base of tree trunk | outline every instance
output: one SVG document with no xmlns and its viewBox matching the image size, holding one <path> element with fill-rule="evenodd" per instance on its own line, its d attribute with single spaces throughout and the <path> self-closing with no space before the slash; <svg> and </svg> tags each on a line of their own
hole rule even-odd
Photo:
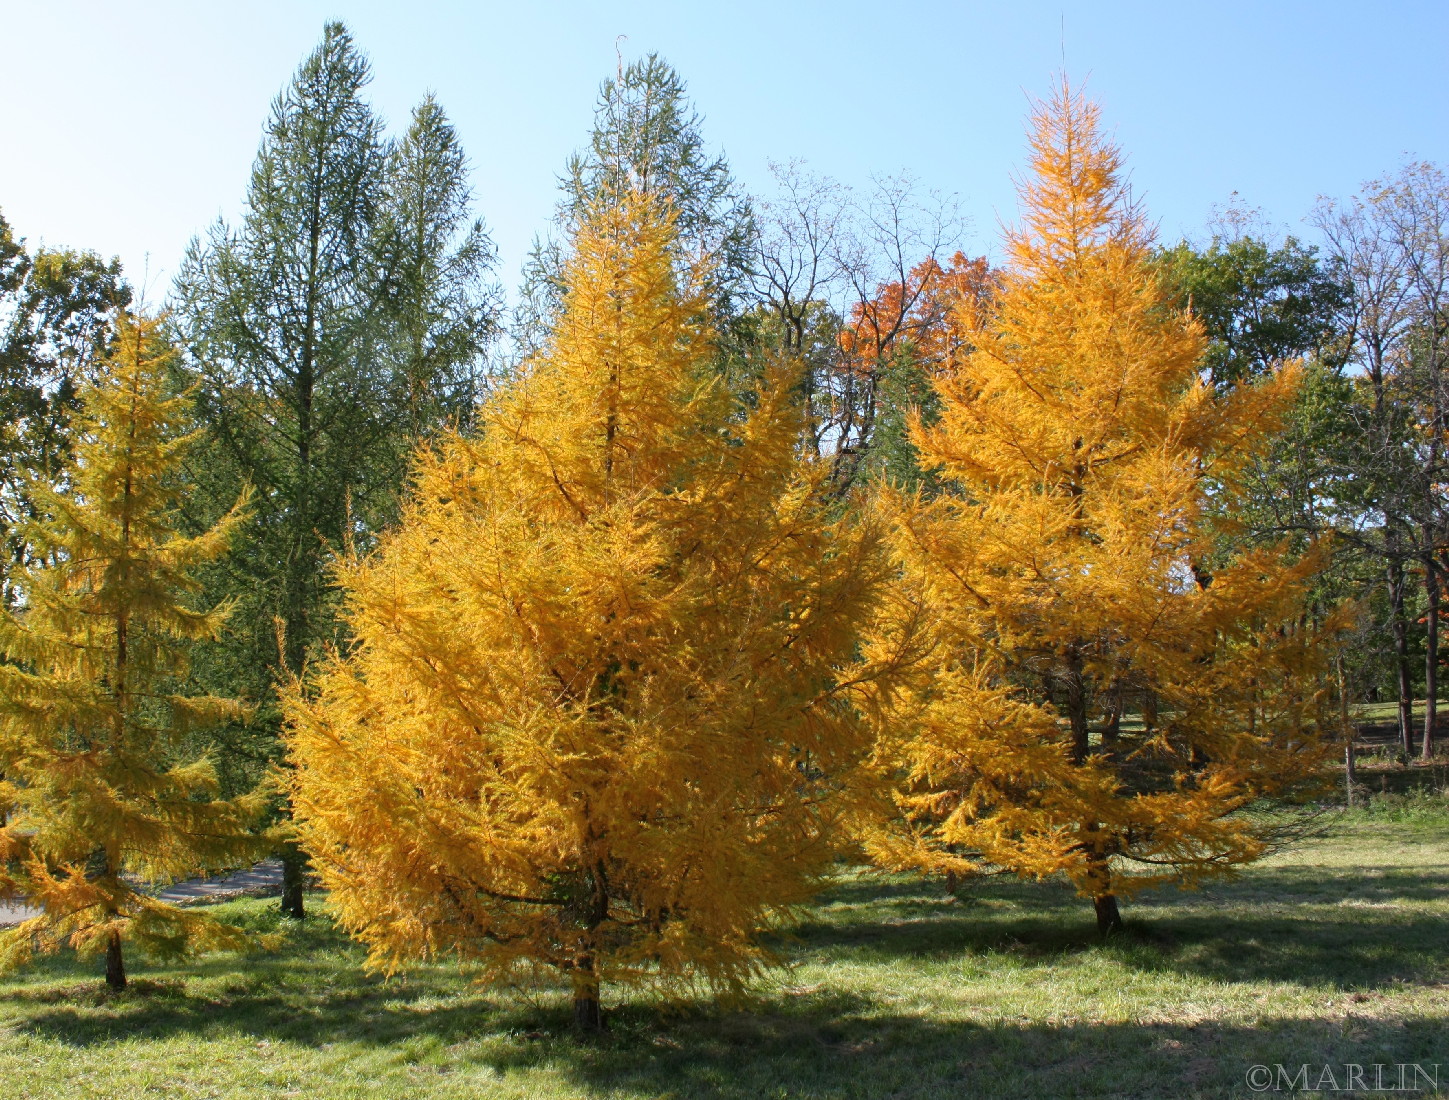
<svg viewBox="0 0 1449 1100">
<path fill-rule="evenodd" d="M 1112 935 L 1122 931 L 1124 926 L 1120 914 L 1116 896 L 1112 894 L 1104 894 L 1094 898 L 1094 905 L 1099 933 L 1104 937 Z"/>
<path fill-rule="evenodd" d="M 126 988 L 127 981 L 124 964 L 121 938 L 118 932 L 112 932 L 108 940 L 106 956 L 106 984 L 113 991 L 120 991 Z"/>
<path fill-rule="evenodd" d="M 603 1030 L 603 1022 L 600 1001 L 595 997 L 575 997 L 573 1001 L 573 1026 L 576 1031 L 586 1034 L 597 1034 Z"/>
<path fill-rule="evenodd" d="M 945 876 L 946 884 L 946 891 L 947 895 L 954 898 L 958 896 L 959 886 L 959 879 L 956 871 L 948 871 Z"/>
<path fill-rule="evenodd" d="M 1357 784 L 1355 747 L 1353 740 L 1348 739 L 1345 746 L 1345 786 L 1347 807 L 1352 808 L 1355 804 L 1355 788 Z"/>
<path fill-rule="evenodd" d="M 604 1027 L 600 1001 L 600 984 L 593 957 L 589 956 L 580 960 L 570 974 L 572 990 L 573 1024 L 575 1031 L 582 1035 L 599 1034 Z"/>
<path fill-rule="evenodd" d="M 305 917 L 304 891 L 306 858 L 299 852 L 290 851 L 283 854 L 283 877 L 280 906 L 282 916 L 300 920 Z"/>
</svg>

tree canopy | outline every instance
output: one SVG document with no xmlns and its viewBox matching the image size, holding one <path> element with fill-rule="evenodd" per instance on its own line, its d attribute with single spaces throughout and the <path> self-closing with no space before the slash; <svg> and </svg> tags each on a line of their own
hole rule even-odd
<svg viewBox="0 0 1449 1100">
<path fill-rule="evenodd" d="M 860 626 L 885 572 L 873 530 L 833 518 L 820 492 L 820 469 L 797 460 L 796 364 L 777 361 L 745 416 L 710 365 L 715 347 L 699 305 L 707 289 L 678 275 L 673 204 L 647 192 L 629 192 L 596 210 L 583 222 L 566 267 L 564 308 L 546 348 L 483 409 L 478 438 L 448 437 L 437 454 L 422 452 L 402 520 L 373 556 L 348 561 L 339 574 L 356 646 L 318 671 L 316 700 L 300 689 L 291 695 L 293 794 L 302 833 L 340 918 L 383 966 L 445 951 L 478 960 L 495 980 L 527 966 L 550 966 L 572 980 L 577 1023 L 597 1027 L 600 981 L 734 986 L 767 958 L 760 930 L 810 896 L 837 849 L 838 800 L 869 743 L 860 694 L 884 667 L 853 668 Z"/>
</svg>

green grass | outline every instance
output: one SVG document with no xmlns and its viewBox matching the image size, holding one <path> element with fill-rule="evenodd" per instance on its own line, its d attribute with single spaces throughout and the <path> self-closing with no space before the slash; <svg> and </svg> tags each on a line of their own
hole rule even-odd
<svg viewBox="0 0 1449 1100">
<path fill-rule="evenodd" d="M 568 1035 L 568 1006 L 556 991 L 480 990 L 448 966 L 426 967 L 391 982 L 362 973 L 359 952 L 321 919 L 309 920 L 277 955 L 213 958 L 184 967 L 132 965 L 133 991 L 105 995 L 92 963 L 58 957 L 0 983 L 0 1079 L 5 1097 L 84 1097 L 679 1098 L 1250 1097 L 1244 1074 L 1253 1064 L 1441 1063 L 1440 1084 L 1449 1087 L 1449 809 L 1442 795 L 1389 799 L 1336 821 L 1328 835 L 1201 892 L 1147 894 L 1124 907 L 1130 931 L 1104 944 L 1096 939 L 1088 906 L 1062 887 L 995 879 L 973 884 L 957 902 L 920 880 L 845 876 L 784 945 L 792 964 L 747 1007 L 723 1009 L 704 1002 L 673 1008 L 613 991 L 610 1031 L 597 1043 L 577 1043 Z M 221 909 L 261 930 L 278 926 L 273 901 L 247 900 Z"/>
</svg>

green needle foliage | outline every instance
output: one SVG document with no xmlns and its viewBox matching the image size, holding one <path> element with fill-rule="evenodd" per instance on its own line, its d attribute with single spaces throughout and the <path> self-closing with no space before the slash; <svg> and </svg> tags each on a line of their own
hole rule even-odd
<svg viewBox="0 0 1449 1100">
<path fill-rule="evenodd" d="M 218 593 L 239 596 L 232 638 L 199 677 L 212 684 L 242 684 L 263 706 L 251 731 L 223 731 L 244 762 L 229 769 L 228 781 L 242 781 L 276 759 L 277 712 L 270 705 L 278 668 L 298 675 L 308 654 L 340 640 L 335 601 L 326 581 L 327 562 L 349 542 L 367 543 L 395 516 L 409 456 L 418 438 L 472 416 L 482 352 L 496 330 L 496 292 L 488 280 L 494 250 L 481 224 L 469 216 L 466 159 L 442 109 L 430 98 L 417 108 L 407 134 L 394 146 L 364 96 L 372 70 L 343 25 L 333 22 L 272 107 L 248 187 L 245 213 L 235 226 L 217 223 L 205 240 L 194 241 L 177 284 L 177 317 L 196 373 L 199 415 L 209 434 L 210 450 L 198 471 L 200 524 L 227 508 L 242 483 L 256 487 L 254 514 L 235 559 L 207 578 Z M 302 858 L 288 847 L 283 910 L 303 916 Z"/>
</svg>

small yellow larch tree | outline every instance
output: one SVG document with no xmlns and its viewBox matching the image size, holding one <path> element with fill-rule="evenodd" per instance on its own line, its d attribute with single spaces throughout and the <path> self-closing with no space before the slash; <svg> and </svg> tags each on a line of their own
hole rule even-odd
<svg viewBox="0 0 1449 1100">
<path fill-rule="evenodd" d="M 672 260 L 673 214 L 649 195 L 636 192 L 593 214 L 577 231 L 562 314 L 547 347 L 481 410 L 481 433 L 421 453 L 401 522 L 372 555 L 347 561 L 338 574 L 356 647 L 327 661 L 288 701 L 297 826 L 339 919 L 386 969 L 415 958 L 454 953 L 496 981 L 535 967 L 568 978 L 578 1028 L 600 1027 L 600 982 L 734 988 L 768 959 L 759 932 L 811 896 L 831 860 L 845 804 L 871 739 L 859 706 L 884 666 L 857 664 L 858 629 L 887 570 L 872 530 L 832 519 L 820 469 L 800 462 L 796 367 L 778 362 L 744 409 L 719 380 L 701 284 Z"/>
<path fill-rule="evenodd" d="M 1318 733 L 1323 697 L 1319 637 L 1304 615 L 1306 586 L 1323 559 L 1318 549 L 1296 559 L 1273 547 L 1224 555 L 1221 518 L 1243 464 L 1272 437 L 1300 379 L 1291 366 L 1256 384 L 1218 395 L 1199 378 L 1205 339 L 1191 316 L 1173 308 L 1150 263 L 1152 236 L 1123 179 L 1120 153 L 1101 134 L 1098 109 L 1063 86 L 1033 113 L 1031 171 L 1021 186 L 1022 226 L 1008 233 L 999 294 L 963 304 L 958 317 L 962 353 L 936 381 L 940 420 L 912 428 L 923 467 L 936 467 L 949 489 L 935 500 L 884 488 L 877 503 L 894 527 L 904 598 L 923 607 L 935 640 L 934 657 L 916 670 L 914 687 L 900 696 L 877 763 L 897 778 L 899 819 L 869 841 L 883 863 L 958 872 L 994 867 L 1038 876 L 1064 872 L 1094 904 L 1104 933 L 1121 926 L 1116 896 L 1165 880 L 1187 885 L 1261 856 L 1269 834 L 1261 821 L 1238 812 L 1258 798 L 1292 795 L 1317 782 L 1327 741 Z"/>
<path fill-rule="evenodd" d="M 173 353 L 153 319 L 122 317 L 112 352 L 100 365 L 99 380 L 83 391 L 75 454 L 56 487 L 33 487 L 45 516 L 26 532 L 36 553 L 12 578 L 18 604 L 0 615 L 0 894 L 21 897 L 42 912 L 0 933 L 0 969 L 68 944 L 83 954 L 105 952 L 107 984 L 125 987 L 124 943 L 164 956 L 248 945 L 250 937 L 199 912 L 160 902 L 141 885 L 234 865 L 257 853 L 253 827 L 267 800 L 259 790 L 230 800 L 219 798 L 217 777 L 208 759 L 185 755 L 187 736 L 247 713 L 235 699 L 179 694 L 189 644 L 217 638 L 228 608 L 195 609 L 193 571 L 225 553 L 243 505 L 201 536 L 184 537 L 175 528 L 182 458 L 195 437 L 184 432 L 187 400 L 166 394 Z"/>
</svg>

